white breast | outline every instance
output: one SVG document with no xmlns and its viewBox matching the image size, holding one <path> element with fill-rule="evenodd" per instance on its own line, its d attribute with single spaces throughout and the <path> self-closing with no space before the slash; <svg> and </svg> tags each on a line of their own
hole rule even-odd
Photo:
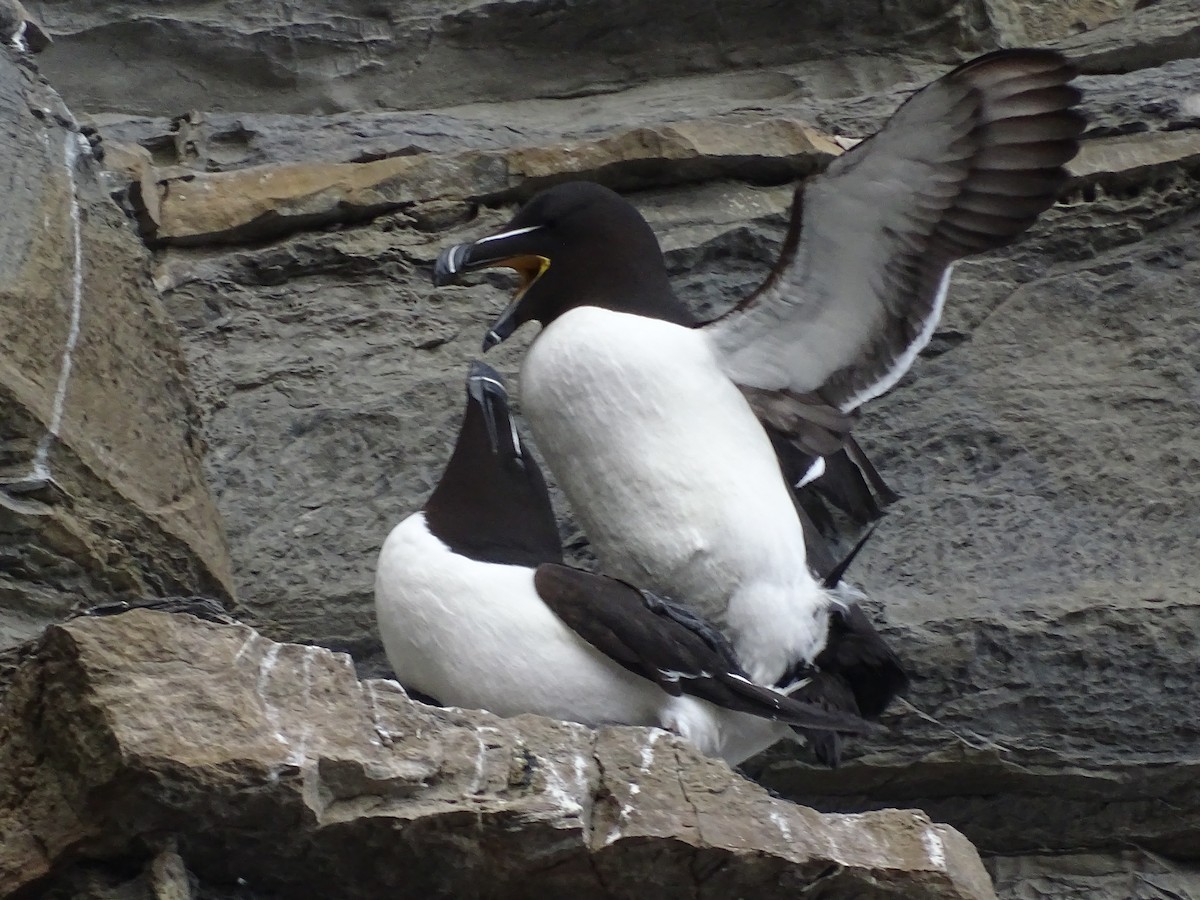
<svg viewBox="0 0 1200 900">
<path fill-rule="evenodd" d="M 620 721 L 629 724 L 656 724 L 661 692 L 648 682 L 629 673 L 582 641 L 539 600 L 530 568 L 479 562 L 454 554 L 428 530 L 421 512 L 395 527 L 383 545 L 376 573 L 376 613 L 385 651 L 399 680 L 449 705 L 487 709 L 503 717 L 530 712 L 592 724 Z"/>
<path fill-rule="evenodd" d="M 383 545 L 376 573 L 376 616 L 387 656 L 399 681 L 448 705 L 486 709 L 503 717 L 531 713 L 594 726 L 610 723 L 664 727 L 676 731 L 710 756 L 722 756 L 734 765 L 788 734 L 784 726 L 743 714 L 733 713 L 689 697 L 672 698 L 649 681 L 632 674 L 585 643 L 542 603 L 533 586 L 533 572 L 530 568 L 478 562 L 456 555 L 428 531 L 422 512 L 395 526 Z"/>
<path fill-rule="evenodd" d="M 825 643 L 828 600 L 807 569 L 802 529 L 769 440 L 737 387 L 722 373 L 702 332 L 653 319 L 584 306 L 564 314 L 539 335 L 526 355 L 521 374 L 522 409 L 553 474 L 566 493 L 607 573 L 662 592 L 723 624 L 755 681 L 771 681 L 798 658 L 811 659 Z"/>
</svg>

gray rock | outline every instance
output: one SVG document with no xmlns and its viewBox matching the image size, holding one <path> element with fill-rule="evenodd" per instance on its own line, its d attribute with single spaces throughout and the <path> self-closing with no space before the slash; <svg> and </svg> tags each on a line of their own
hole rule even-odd
<svg viewBox="0 0 1200 900">
<path fill-rule="evenodd" d="M 227 243 L 248 243 L 325 225 L 354 223 L 396 211 L 406 211 L 420 229 L 441 228 L 468 218 L 473 204 L 497 205 L 526 198 L 548 184 L 572 178 L 596 179 L 618 190 L 715 179 L 731 175 L 749 180 L 779 182 L 810 174 L 842 150 L 830 138 L 793 119 L 729 114 L 723 117 L 619 130 L 603 136 L 499 151 L 405 154 L 360 162 L 269 165 L 209 174 L 172 168 L 160 173 L 142 154 L 130 153 L 130 202 L 147 240 L 154 245 L 199 246 Z"/>
<path fill-rule="evenodd" d="M 1077 898 L 1121 898 L 1125 900 L 1170 900 L 1200 896 L 1200 873 L 1194 865 L 1180 864 L 1143 849 L 1128 850 L 1110 855 L 1094 854 L 1072 854 L 1057 856 L 997 857 L 989 862 L 1000 896 L 1014 900 L 1073 900 Z"/>
<path fill-rule="evenodd" d="M 39 53 L 52 43 L 50 36 L 44 31 L 37 20 L 31 16 L 19 0 L 0 0 L 0 44 L 22 52 Z"/>
<path fill-rule="evenodd" d="M 235 112 L 332 113 L 353 110 L 406 109 L 535 97 L 573 97 L 640 84 L 653 78 L 779 65 L 840 55 L 848 43 L 864 51 L 893 52 L 945 61 L 957 50 L 973 51 L 993 45 L 993 29 L 983 1 L 930 0 L 920 4 L 841 3 L 794 6 L 783 16 L 774 0 L 722 0 L 699 7 L 684 0 L 665 0 L 650 7 L 633 0 L 534 0 L 423 2 L 395 8 L 364 0 L 288 0 L 268 7 L 246 0 L 214 6 L 194 0 L 149 5 L 131 0 L 100 5 L 77 0 L 40 4 L 44 20 L 57 42 L 44 56 L 45 69 L 72 104 L 92 110 L 169 116 L 195 109 Z"/>
<path fill-rule="evenodd" d="M 1128 13 L 1096 27 L 1056 41 L 1056 46 L 1080 62 L 1084 71 L 1092 73 L 1118 73 L 1161 65 L 1172 60 L 1195 58 L 1200 52 L 1200 24 L 1197 20 L 1195 6 L 1188 0 L 1150 0 L 1150 2 L 1136 2 Z"/>
<path fill-rule="evenodd" d="M 814 772 L 798 777 L 792 761 L 769 762 L 759 771 L 765 782 L 785 791 L 827 789 L 843 779 L 854 809 L 888 771 L 887 802 L 915 803 L 957 824 L 988 853 L 1118 848 L 1129 841 L 1175 858 L 1194 858 L 1200 824 L 1200 794 L 1193 790 L 1200 736 L 1190 710 L 1200 703 L 1194 634 L 1200 622 L 1196 547 L 1200 539 L 1200 451 L 1192 440 L 1200 373 L 1195 292 L 1200 280 L 1200 191 L 1186 167 L 1134 189 L 1064 208 L 1035 231 L 1007 264 L 990 261 L 964 266 L 947 327 L 968 338 L 955 349 L 923 363 L 867 417 L 861 439 L 906 498 L 889 513 L 859 571 L 865 590 L 885 605 L 902 653 L 918 667 L 911 702 L 940 723 L 904 716 L 899 747 L 873 753 L 830 778 Z M 1062 260 L 1031 263 L 1032 247 Z M 1007 785 L 1002 797 L 987 785 Z"/>
<path fill-rule="evenodd" d="M 1085 851 L 1105 856 L 1113 872 L 1152 874 L 1153 865 L 1110 862 L 1130 839 L 1171 860 L 1190 859 L 1197 835 L 1195 646 L 1198 522 L 1194 432 L 1196 384 L 1197 191 L 1186 123 L 1167 112 L 1159 130 L 1094 142 L 1089 165 L 1060 207 L 1016 248 L 960 267 L 935 353 L 865 416 L 860 438 L 905 497 L 886 519 L 856 572 L 915 671 L 914 711 L 897 710 L 891 737 L 859 746 L 859 758 L 833 774 L 777 752 L 747 769 L 778 791 L 834 810 L 912 803 L 958 824 L 989 854 Z M 271 248 L 214 255 L 173 252 L 160 261 L 173 284 L 168 301 L 185 326 L 210 416 L 214 477 L 252 584 L 273 573 L 271 590 L 248 590 L 246 600 L 268 629 L 363 651 L 373 646 L 369 628 L 370 574 L 378 541 L 395 520 L 419 505 L 446 457 L 465 361 L 475 354 L 483 324 L 507 299 L 499 276 L 469 288 L 431 290 L 423 280 L 436 248 L 502 223 L 508 210 L 484 210 L 478 220 L 429 234 L 394 218 L 370 227 L 294 237 Z M 781 240 L 789 188 L 720 182 L 673 187 L 668 185 L 634 196 L 660 231 L 680 291 L 700 309 L 715 310 L 762 277 Z M 1102 102 L 1117 113 L 1148 101 L 1106 77 Z M 519 347 L 498 358 L 501 370 L 515 373 Z M 1033 882 L 1012 876 L 1014 897 Z M 1165 72 L 1146 74 L 1147 93 Z"/>
<path fill-rule="evenodd" d="M 394 682 L 358 681 L 348 656 L 313 647 L 272 643 L 246 627 L 213 625 L 186 615 L 137 610 L 123 615 L 82 619 L 52 628 L 16 678 L 0 719 L 0 890 L 78 898 L 89 881 L 129 894 L 139 883 L 159 898 L 189 896 L 193 875 L 201 889 L 241 886 L 253 896 L 521 898 L 531 896 L 601 898 L 727 896 L 853 898 L 878 891 L 912 900 L 995 900 L 990 881 L 974 850 L 958 833 L 912 810 L 829 816 L 775 798 L 662 731 L 633 728 L 591 729 L 529 716 L 506 720 L 476 711 L 433 709 L 411 701 Z"/>
<path fill-rule="evenodd" d="M 31 71 L 0 52 L 0 147 L 5 169 L 4 221 L 0 227 L 0 650 L 32 636 L 77 604 L 94 604 L 121 594 L 137 596 L 195 592 L 227 597 L 232 590 L 229 561 L 216 510 L 202 471 L 200 425 L 174 323 L 166 314 L 150 280 L 148 254 L 101 185 L 100 168 L 61 100 Z"/>
</svg>

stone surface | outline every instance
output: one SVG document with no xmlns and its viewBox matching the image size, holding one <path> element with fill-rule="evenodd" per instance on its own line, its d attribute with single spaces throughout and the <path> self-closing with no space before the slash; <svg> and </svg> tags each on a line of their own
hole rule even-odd
<svg viewBox="0 0 1200 900">
<path fill-rule="evenodd" d="M 171 119 L 110 114 L 92 116 L 109 141 L 142 145 L 157 167 L 169 173 L 178 167 L 203 172 L 218 172 L 264 164 L 362 162 L 426 152 L 498 151 L 600 138 L 626 128 L 660 129 L 663 124 L 706 119 L 765 117 L 815 123 L 827 131 L 852 137 L 864 137 L 910 92 L 939 74 L 945 68 L 897 57 L 871 58 L 869 66 L 859 59 L 828 60 L 781 68 L 671 79 L 572 100 L 536 99 L 408 112 L 340 114 L 331 116 L 194 112 Z M 1080 79 L 1093 133 L 1121 133 L 1177 127 L 1200 116 L 1200 101 L 1188 87 L 1200 80 L 1200 62 L 1193 56 L 1123 73 L 1089 75 Z"/>
<path fill-rule="evenodd" d="M 229 560 L 217 513 L 202 472 L 200 424 L 174 322 L 167 316 L 151 282 L 148 254 L 102 186 L 100 169 L 77 132 L 70 114 L 50 88 L 6 50 L 0 50 L 0 145 L 4 158 L 4 221 L 0 228 L 0 650 L 36 633 L 75 604 L 93 602 L 119 594 L 150 595 L 196 591 L 224 595 L 232 590 Z"/>
<path fill-rule="evenodd" d="M 630 86 L 654 78 L 774 65 L 835 56 L 848 46 L 944 59 L 960 49 L 971 52 L 991 45 L 993 30 L 983 1 L 927 0 L 918 4 L 823 3 L 791 7 L 783 15 L 775 0 L 720 0 L 700 6 L 681 0 L 668 0 L 648 6 L 635 0 L 426 0 L 397 7 L 364 0 L 288 0 L 268 6 L 249 0 L 214 5 L 196 0 L 171 0 L 150 5 L 134 0 L 98 4 L 77 0 L 46 0 L 31 4 L 56 42 L 44 55 L 46 70 L 72 103 L 90 109 L 168 116 L 194 109 L 257 112 L 335 112 L 354 109 L 404 109 L 544 96 L 571 97 Z"/>
<path fill-rule="evenodd" d="M 419 153 L 363 162 L 253 166 L 228 172 L 198 174 L 173 167 L 158 175 L 145 148 L 117 143 L 119 158 L 109 165 L 122 169 L 133 184 L 133 205 L 149 242 L 187 246 L 260 240 L 324 225 L 359 222 L 386 213 L 434 204 L 459 204 L 466 218 L 466 203 L 498 204 L 524 199 L 548 183 L 567 178 L 586 178 L 625 191 L 731 177 L 754 183 L 787 183 L 821 168 L 842 150 L 832 139 L 794 120 L 743 116 L 692 120 L 546 146 L 530 145 L 501 152 Z M 1079 178 L 1101 175 L 1147 178 L 1145 169 L 1186 164 L 1200 157 L 1200 131 L 1182 131 L 1167 135 L 1141 132 L 1092 140 L 1069 168 Z"/>
<path fill-rule="evenodd" d="M 806 175 L 841 151 L 829 138 L 791 119 L 732 118 L 689 121 L 624 131 L 591 140 L 510 149 L 504 152 L 419 153 L 363 162 L 259 166 L 212 174 L 169 174 L 148 185 L 145 168 L 131 162 L 137 182 L 133 201 L 147 239 L 156 244 L 194 245 L 247 242 L 323 225 L 356 222 L 385 213 L 438 203 L 465 206 L 465 202 L 494 204 L 526 198 L 552 181 L 586 177 L 625 190 L 663 183 L 709 180 L 729 175 L 779 182 Z"/>
<path fill-rule="evenodd" d="M 1085 72 L 1124 72 L 1161 65 L 1172 60 L 1193 59 L 1200 54 L 1200 25 L 1194 4 L 1189 0 L 1152 0 L 1133 4 L 1134 8 L 1129 14 L 1055 42 L 1057 47 L 1077 59 Z M 1182 84 L 1178 87 L 1184 91 L 1195 87 Z"/>
<path fill-rule="evenodd" d="M 1187 900 L 1200 895 L 1200 867 L 1172 861 L 1146 850 L 1128 850 L 1111 855 L 1089 854 L 1072 854 L 1053 856 L 1000 857 L 989 861 L 999 895 L 1014 900 L 1045 900 L 1049 898 L 1077 898 L 1112 897 L 1124 900 Z"/>
<path fill-rule="evenodd" d="M 23 52 L 39 53 L 52 41 L 44 31 L 36 19 L 31 16 L 19 0 L 0 0 L 0 43 Z"/>
<path fill-rule="evenodd" d="M 869 134 L 901 100 L 956 60 L 999 44 L 1046 41 L 1071 53 L 1084 71 L 1089 138 L 1061 204 L 1016 247 L 958 267 L 943 327 L 909 378 L 867 412 L 858 435 L 902 494 L 854 570 L 917 676 L 909 707 L 896 707 L 890 735 L 857 747 L 857 756 L 834 774 L 778 750 L 747 768 L 773 789 L 831 811 L 917 805 L 976 840 L 1004 898 L 1200 897 L 1196 642 L 1200 579 L 1197 421 L 1200 247 L 1200 16 L 1193 0 L 1072 0 L 1048 5 L 1003 1 L 814 5 L 764 30 L 761 6 L 654 4 L 433 2 L 396 11 L 311 0 L 276 3 L 30 3 L 57 39 L 41 58 L 104 133 L 116 184 L 139 182 L 143 228 L 165 221 L 160 190 L 213 184 L 191 246 L 158 247 L 154 279 L 183 332 L 211 453 L 208 468 L 229 533 L 243 612 L 268 636 L 353 650 L 360 673 L 383 673 L 369 602 L 374 556 L 389 527 L 423 501 L 444 463 L 459 415 L 463 374 L 488 320 L 509 300 L 509 279 L 486 273 L 464 288 L 430 289 L 428 269 L 439 248 L 498 226 L 536 181 L 505 171 L 500 194 L 481 193 L 468 177 L 432 191 L 415 179 L 342 180 L 344 173 L 419 171 L 418 155 L 506 160 L 542 153 L 539 177 L 571 172 L 618 181 L 658 229 L 677 288 L 700 311 L 715 312 L 761 280 L 778 249 L 795 171 L 764 170 L 767 148 L 654 155 L 627 137 L 736 121 L 805 123 L 849 141 Z M 71 877 L 140 890 L 171 882 L 180 849 L 155 848 L 157 864 L 123 873 L 79 864 Z M 488 354 L 503 373 L 516 373 L 522 343 Z M 563 531 L 577 559 L 587 559 L 586 542 L 566 518 Z M 295 190 L 299 171 L 324 173 L 320 190 Z M 285 190 L 258 194 L 253 179 L 270 170 Z M 607 154 L 584 167 L 562 150 L 582 147 Z M 395 75 L 419 59 L 414 78 Z"/>
<path fill-rule="evenodd" d="M 161 283 L 170 286 L 167 299 L 193 342 L 193 365 L 212 418 L 216 483 L 236 486 L 224 492 L 240 564 L 295 584 L 295 602 L 263 589 L 270 610 L 261 621 L 304 628 L 280 633 L 362 649 L 371 639 L 348 645 L 347 622 L 369 626 L 369 585 L 374 552 L 388 524 L 419 505 L 441 468 L 447 434 L 453 433 L 463 365 L 476 352 L 484 320 L 507 301 L 504 290 L 428 289 L 427 268 L 441 246 L 501 224 L 508 210 L 483 210 L 478 219 L 432 232 L 405 215 L 381 220 L 376 227 L 303 235 L 264 250 L 206 254 L 172 251 L 161 258 Z M 1047 265 L 1059 249 L 1073 257 L 1129 238 L 1157 216 L 1177 216 L 1189 209 L 1188 153 L 1195 131 L 1169 131 L 1094 140 L 1080 159 L 1088 178 L 1078 186 L 1077 214 L 1060 213 L 1052 237 L 1041 231 L 1000 281 L 996 262 L 984 265 L 956 296 L 947 330 L 963 334 L 1029 266 Z M 641 192 L 635 198 L 659 230 L 682 292 L 703 309 L 721 304 L 723 292 L 747 290 L 765 273 L 779 240 L 790 187 L 756 187 L 728 180 Z M 1138 190 L 1139 181 L 1170 176 L 1174 165 L 1177 183 L 1163 204 L 1155 189 L 1135 201 L 1095 198 L 1096 192 Z M 272 491 L 276 510 L 300 511 L 295 521 L 261 528 Z M 298 597 L 320 583 L 332 614 L 324 615 Z M 501 359 L 511 373 L 517 355 L 503 347 Z M 1130 140 L 1143 150 L 1142 156 L 1119 152 Z M 934 413 L 954 406 L 952 388 Z M 971 290 L 981 290 L 978 308 L 969 304 Z M 898 438 L 897 459 L 906 456 L 904 438 Z M 504 276 L 487 276 L 486 284 L 504 284 Z M 282 453 L 286 466 L 271 465 Z"/>
<path fill-rule="evenodd" d="M 827 897 L 994 898 L 990 880 L 973 848 L 957 832 L 912 810 L 826 816 L 768 794 L 662 731 L 630 728 L 591 729 L 534 717 L 503 720 L 482 712 L 428 708 L 411 701 L 393 681 L 358 681 L 350 658 L 319 648 L 273 643 L 245 626 L 213 625 L 186 615 L 137 610 L 118 616 L 79 619 L 50 629 L 13 684 L 0 720 L 0 889 L 66 896 L 107 860 L 120 860 L 119 873 L 145 867 L 141 878 L 163 891 L 186 884 L 189 871 L 203 888 L 227 890 L 239 885 L 259 896 L 413 897 L 666 897 L 793 897 L 802 892 Z"/>
<path fill-rule="evenodd" d="M 1002 45 L 1017 46 L 1086 33 L 1108 23 L 1119 22 L 1130 31 L 1130 20 L 1142 4 L 1134 0 L 1067 0 L 1046 4 L 1025 3 L 1020 0 L 991 0 L 985 4 L 992 20 L 1000 34 Z"/>
</svg>

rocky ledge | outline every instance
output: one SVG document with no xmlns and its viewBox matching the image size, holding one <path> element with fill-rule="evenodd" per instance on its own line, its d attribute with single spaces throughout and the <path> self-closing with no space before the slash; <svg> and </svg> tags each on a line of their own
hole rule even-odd
<svg viewBox="0 0 1200 900">
<path fill-rule="evenodd" d="M 720 898 L 736 896 L 849 898 L 871 896 L 984 900 L 995 896 L 976 852 L 958 832 L 915 811 L 892 810 L 854 815 L 825 814 L 776 798 L 662 731 L 634 728 L 590 728 L 533 717 L 504 720 L 483 712 L 427 707 L 410 699 L 394 681 L 358 680 L 349 656 L 320 648 L 272 642 L 246 626 L 210 623 L 186 614 L 135 610 L 118 616 L 84 617 L 49 629 L 15 676 L 0 722 L 0 853 L 0 891 L 31 897 L 221 897 L 244 896 L 431 897 Z"/>
</svg>

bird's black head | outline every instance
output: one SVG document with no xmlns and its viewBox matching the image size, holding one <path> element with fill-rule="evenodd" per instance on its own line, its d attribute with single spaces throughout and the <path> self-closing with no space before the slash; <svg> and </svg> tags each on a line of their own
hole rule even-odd
<svg viewBox="0 0 1200 900">
<path fill-rule="evenodd" d="M 518 435 L 503 380 L 495 370 L 480 362 L 473 362 L 467 378 L 467 406 L 454 450 L 439 482 L 424 508 L 428 529 L 455 552 L 479 561 L 534 566 L 547 562 L 562 562 L 562 547 L 549 495 L 542 473 Z"/>
<path fill-rule="evenodd" d="M 534 196 L 501 231 L 471 243 L 454 245 L 441 253 L 435 266 L 434 284 L 450 284 L 465 272 L 494 267 L 514 268 L 521 276 L 516 298 L 491 326 L 484 343 L 484 351 L 501 342 L 527 321 L 536 321 L 545 326 L 572 308 L 594 306 L 658 318 L 682 324 L 692 324 L 691 316 L 673 295 L 657 238 L 641 214 L 617 193 L 596 183 L 570 182 L 549 188 Z"/>
</svg>

